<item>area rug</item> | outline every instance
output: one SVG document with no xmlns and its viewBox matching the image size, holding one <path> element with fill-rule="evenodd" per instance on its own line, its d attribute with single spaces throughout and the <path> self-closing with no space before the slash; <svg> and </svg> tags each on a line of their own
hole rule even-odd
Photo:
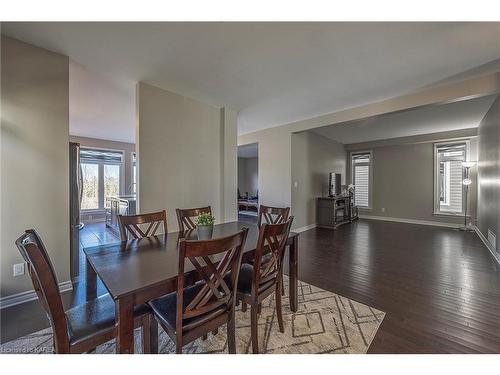
<svg viewBox="0 0 500 375">
<path fill-rule="evenodd" d="M 274 295 L 264 300 L 259 318 L 259 352 L 273 354 L 308 354 L 331 353 L 359 354 L 366 353 L 386 313 L 376 309 L 303 282 L 299 282 L 299 307 L 297 313 L 292 313 L 289 308 L 288 293 L 283 299 L 283 308 L 285 333 L 279 332 L 275 308 Z M 0 346 L 0 353 L 52 353 L 52 332 L 50 328 L 20 338 Z M 185 346 L 183 353 L 227 353 L 227 338 L 224 326 L 216 335 L 210 334 L 207 340 L 199 339 Z M 252 353 L 250 335 L 250 315 L 249 308 L 244 314 L 239 306 L 236 315 L 236 332 L 237 354 Z M 166 333 L 159 327 L 159 353 L 175 353 L 175 345 Z M 100 354 L 115 353 L 115 344 L 113 340 L 97 348 L 96 353 Z M 135 351 L 141 353 L 141 333 L 139 328 L 135 333 Z M 288 281 L 285 276 L 285 287 Z"/>
</svg>

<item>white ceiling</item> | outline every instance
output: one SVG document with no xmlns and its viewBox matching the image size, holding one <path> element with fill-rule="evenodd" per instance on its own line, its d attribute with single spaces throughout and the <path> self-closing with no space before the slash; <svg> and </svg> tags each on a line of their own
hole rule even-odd
<svg viewBox="0 0 500 375">
<path fill-rule="evenodd" d="M 473 128 L 477 127 L 495 99 L 495 95 L 448 104 L 427 106 L 417 109 L 379 116 L 361 120 L 337 124 L 314 129 L 316 133 L 345 144 L 382 140 L 394 138 Z"/>
<path fill-rule="evenodd" d="M 66 55 L 90 71 L 106 77 L 128 90 L 138 81 L 145 81 L 164 88 L 220 106 L 227 105 L 239 111 L 239 134 L 245 133 L 311 117 L 403 94 L 489 62 L 500 57 L 500 23 L 149 23 L 2 23 L 2 33 Z"/>
<path fill-rule="evenodd" d="M 258 143 L 252 143 L 254 144 L 250 144 L 238 146 L 238 157 L 241 158 L 257 158 L 258 156 Z"/>
<path fill-rule="evenodd" d="M 69 71 L 69 102 L 70 134 L 80 136 L 124 142 L 135 143 L 135 93 L 134 86 L 126 87 L 118 85 L 107 78 L 89 71 L 79 64 L 70 62 Z"/>
</svg>

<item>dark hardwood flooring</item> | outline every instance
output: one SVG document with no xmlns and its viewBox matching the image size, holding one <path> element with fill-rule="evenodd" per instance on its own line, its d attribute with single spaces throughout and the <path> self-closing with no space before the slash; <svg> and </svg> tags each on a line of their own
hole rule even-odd
<svg viewBox="0 0 500 375">
<path fill-rule="evenodd" d="M 387 312 L 386 316 L 369 349 L 369 353 L 500 353 L 500 269 L 475 233 L 465 233 L 446 228 L 367 220 L 361 220 L 350 225 L 342 226 L 336 231 L 324 229 L 312 229 L 301 234 L 299 245 L 299 276 L 301 280 Z M 1 311 L 2 343 L 49 326 L 37 301 L 19 305 Z M 99 243 L 114 240 L 111 234 L 102 232 L 98 227 L 86 226 L 90 233 L 82 235 L 82 246 L 90 246 L 92 241 Z M 71 306 L 84 300 L 85 283 L 80 281 L 72 292 L 65 293 L 64 300 L 66 306 Z M 98 293 L 106 293 L 101 284 Z"/>
<path fill-rule="evenodd" d="M 500 353 L 500 270 L 488 251 L 475 233 L 466 233 L 447 228 L 367 220 L 361 220 L 351 225 L 342 226 L 336 231 L 315 229 L 302 233 L 300 238 L 299 279 L 376 308 L 386 312 L 386 316 L 369 349 L 369 353 Z"/>
</svg>

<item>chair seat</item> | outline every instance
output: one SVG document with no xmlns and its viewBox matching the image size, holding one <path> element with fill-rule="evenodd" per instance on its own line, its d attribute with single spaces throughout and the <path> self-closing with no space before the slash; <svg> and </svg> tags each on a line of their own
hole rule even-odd
<svg viewBox="0 0 500 375">
<path fill-rule="evenodd" d="M 176 317 L 177 297 L 177 293 L 173 292 L 160 298 L 153 300 L 148 303 L 156 317 L 159 321 L 170 328 L 174 333 L 176 330 Z M 226 308 L 224 305 L 208 313 L 193 318 L 183 319 L 183 330 L 187 331 L 199 326 L 212 319 L 226 312 Z M 198 283 L 190 287 L 184 289 L 183 304 L 184 310 L 196 296 L 205 283 Z"/>
<path fill-rule="evenodd" d="M 247 264 L 242 264 L 240 270 L 237 288 L 238 293 L 243 294 L 251 295 L 252 282 L 254 269 L 253 265 Z M 265 290 L 274 284 L 276 282 L 273 280 L 271 280 L 261 285 L 260 286 L 259 291 Z"/>
<path fill-rule="evenodd" d="M 77 344 L 86 340 L 97 334 L 102 334 L 115 328 L 115 302 L 108 293 L 93 300 L 72 308 L 66 312 L 70 342 L 72 345 Z M 134 318 L 148 313 L 150 312 L 149 307 L 145 304 L 134 307 Z"/>
</svg>

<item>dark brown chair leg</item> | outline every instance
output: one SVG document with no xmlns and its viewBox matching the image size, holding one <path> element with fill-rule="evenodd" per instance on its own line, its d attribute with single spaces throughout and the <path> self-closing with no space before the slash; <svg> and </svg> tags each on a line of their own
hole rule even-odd
<svg viewBox="0 0 500 375">
<path fill-rule="evenodd" d="M 246 312 L 247 310 L 247 305 L 246 303 L 242 301 L 242 312 Z"/>
<path fill-rule="evenodd" d="M 262 310 L 262 305 L 263 304 L 259 303 L 257 309 L 258 314 L 261 314 Z"/>
<path fill-rule="evenodd" d="M 155 318 L 151 315 L 149 315 L 144 318 L 144 322 L 142 328 L 142 339 L 143 353 L 148 354 L 158 354 L 158 325 Z"/>
<path fill-rule="evenodd" d="M 284 328 L 282 312 L 282 306 L 281 297 L 282 297 L 279 289 L 283 289 L 282 285 L 278 284 L 275 292 L 276 304 L 276 310 L 280 332 L 284 334 Z"/>
<path fill-rule="evenodd" d="M 176 354 L 182 354 L 182 345 L 183 347 L 182 337 L 177 336 L 176 345 Z"/>
<path fill-rule="evenodd" d="M 227 328 L 228 350 L 229 354 L 236 354 L 236 349 L 235 328 L 235 315 L 234 308 L 230 314 L 229 322 L 228 320 L 227 327 Z"/>
<path fill-rule="evenodd" d="M 280 282 L 281 288 L 281 295 L 284 296 L 285 296 L 285 291 L 283 279 L 283 275 L 281 272 L 280 278 L 281 278 Z"/>
<path fill-rule="evenodd" d="M 253 305 L 250 310 L 251 310 L 251 331 L 252 349 L 254 354 L 258 354 L 259 353 L 258 340 L 258 317 L 257 306 Z"/>
</svg>

